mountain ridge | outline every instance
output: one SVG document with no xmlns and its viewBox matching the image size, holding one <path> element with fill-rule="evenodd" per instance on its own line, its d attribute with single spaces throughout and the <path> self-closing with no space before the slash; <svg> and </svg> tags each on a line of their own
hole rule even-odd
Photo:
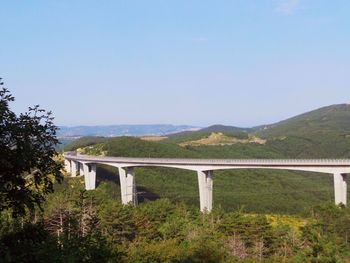
<svg viewBox="0 0 350 263">
<path fill-rule="evenodd" d="M 272 137 L 290 135 L 298 136 L 301 133 L 333 131 L 341 133 L 350 133 L 350 104 L 333 104 L 293 116 L 275 123 L 256 126 L 249 128 L 216 124 L 201 129 L 197 131 L 190 131 L 182 133 L 178 135 L 186 134 L 219 132 L 230 133 L 245 133 L 250 134 L 250 133 L 265 137 Z M 173 134 L 172 137 L 176 136 L 178 134 Z"/>
<path fill-rule="evenodd" d="M 74 126 L 60 126 L 57 134 L 59 138 L 70 137 L 97 136 L 109 137 L 122 136 L 134 136 L 157 135 L 161 135 L 174 133 L 179 132 L 199 129 L 199 127 L 187 125 L 158 124 L 141 124 L 127 125 L 123 124 L 121 125 L 96 125 L 90 126 L 86 125 Z"/>
<path fill-rule="evenodd" d="M 230 125 L 215 124 L 207 127 L 202 127 L 190 125 L 156 124 L 140 124 L 102 125 L 59 126 L 57 134 L 60 138 L 91 136 L 113 137 L 118 136 L 167 136 L 171 137 L 179 135 L 186 135 L 197 132 L 204 133 L 218 132 L 231 133 L 254 133 L 265 136 L 272 136 L 282 132 L 290 134 L 295 134 L 296 129 L 291 129 L 287 133 L 289 123 L 297 124 L 297 131 L 300 131 L 300 126 L 303 125 L 307 128 L 307 126 L 312 126 L 316 122 L 322 124 L 313 128 L 318 128 L 321 130 L 333 130 L 337 126 L 337 130 L 348 132 L 350 133 L 350 104 L 335 104 L 323 107 L 296 115 L 278 122 L 250 127 L 241 127 Z M 338 120 L 338 124 L 334 122 L 334 119 Z"/>
<path fill-rule="evenodd" d="M 300 132 L 313 130 L 313 132 L 324 131 L 329 131 L 331 130 L 341 132 L 350 132 L 350 104 L 334 104 L 306 112 L 281 121 L 276 123 L 255 127 L 256 132 L 262 135 L 272 135 L 284 132 L 286 134 L 296 134 L 296 132 Z M 291 127 L 292 124 L 295 127 Z M 288 128 L 294 128 L 289 130 Z"/>
</svg>

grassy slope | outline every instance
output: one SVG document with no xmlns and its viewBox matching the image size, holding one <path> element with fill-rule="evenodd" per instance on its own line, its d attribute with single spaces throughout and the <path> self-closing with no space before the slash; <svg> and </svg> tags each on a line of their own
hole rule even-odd
<svg viewBox="0 0 350 263">
<path fill-rule="evenodd" d="M 258 129 L 257 135 L 268 139 L 270 147 L 291 157 L 300 158 L 350 158 L 350 105 L 343 104 L 326 107 L 297 116 L 281 122 Z"/>
<path fill-rule="evenodd" d="M 177 143 L 199 139 L 209 135 L 208 131 L 187 132 L 171 136 L 165 140 L 157 142 L 144 141 L 138 138 L 126 137 L 113 138 L 106 141 L 100 146 L 112 156 L 157 157 L 211 158 L 321 158 L 334 157 L 339 158 L 350 157 L 350 138 L 346 136 L 350 130 L 350 115 L 349 107 L 345 105 L 336 105 L 296 117 L 256 132 L 257 135 L 268 139 L 266 145 L 248 144 L 239 144 L 228 146 L 219 146 L 179 147 Z M 270 213 L 299 213 L 311 206 L 323 202 L 333 200 L 333 188 L 332 179 L 330 175 L 285 171 L 259 170 L 215 171 L 214 190 L 214 205 L 230 210 L 243 207 L 248 211 Z M 184 200 L 188 203 L 198 206 L 198 190 L 196 174 L 194 172 L 175 169 L 161 168 L 136 168 L 136 180 L 141 201 L 145 199 L 153 199 L 159 197 L 166 197 L 176 200 Z M 244 134 L 230 131 L 224 133 L 230 136 L 244 137 Z M 116 169 L 109 174 L 118 184 Z M 104 172 L 98 172 L 101 177 L 106 171 Z"/>
<path fill-rule="evenodd" d="M 302 114 L 286 120 L 282 121 L 278 123 L 258 128 L 258 134 L 267 137 L 290 136 L 300 136 L 307 135 L 311 132 L 312 133 L 326 133 L 330 132 L 336 134 L 350 134 L 350 105 L 346 104 L 341 104 L 337 105 L 333 105 L 325 107 L 312 111 Z"/>
<path fill-rule="evenodd" d="M 87 136 L 85 137 L 80 138 L 65 146 L 64 149 L 66 151 L 71 151 L 88 146 L 95 145 L 106 141 L 108 139 L 104 137 L 102 137 Z"/>
</svg>

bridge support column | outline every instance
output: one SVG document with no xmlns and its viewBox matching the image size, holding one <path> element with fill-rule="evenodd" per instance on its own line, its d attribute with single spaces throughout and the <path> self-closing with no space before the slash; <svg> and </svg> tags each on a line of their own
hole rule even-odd
<svg viewBox="0 0 350 263">
<path fill-rule="evenodd" d="M 135 205 L 137 200 L 136 193 L 136 186 L 134 178 L 134 171 L 133 167 L 129 167 L 123 168 L 119 167 L 119 173 L 121 192 L 121 196 L 122 204 L 133 204 Z"/>
<path fill-rule="evenodd" d="M 78 169 L 78 162 L 73 160 L 71 160 L 71 175 L 72 177 L 76 177 Z"/>
<path fill-rule="evenodd" d="M 94 190 L 96 187 L 96 164 L 82 164 L 83 166 L 83 170 L 85 185 L 85 189 L 88 190 Z"/>
<path fill-rule="evenodd" d="M 70 160 L 65 159 L 64 161 L 65 169 L 66 172 L 69 173 L 71 172 L 71 164 Z"/>
<path fill-rule="evenodd" d="M 345 205 L 347 204 L 347 184 L 346 180 L 347 176 L 346 174 L 339 173 L 335 173 L 333 174 L 334 184 L 335 204 L 337 205 L 341 203 Z"/>
<path fill-rule="evenodd" d="M 198 171 L 198 182 L 199 186 L 200 204 L 200 208 L 201 212 L 211 212 L 212 208 L 212 202 L 213 182 L 213 171 Z"/>
<path fill-rule="evenodd" d="M 82 176 L 84 175 L 84 164 L 83 163 L 79 163 L 79 175 Z"/>
</svg>

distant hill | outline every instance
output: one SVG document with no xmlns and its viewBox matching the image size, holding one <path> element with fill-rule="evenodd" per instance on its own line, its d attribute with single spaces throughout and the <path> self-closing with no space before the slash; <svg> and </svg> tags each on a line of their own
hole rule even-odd
<svg viewBox="0 0 350 263">
<path fill-rule="evenodd" d="M 271 125 L 267 125 L 263 127 L 259 127 L 255 133 L 256 135 L 267 139 L 267 145 L 278 151 L 283 153 L 293 158 L 350 158 L 350 105 L 346 104 L 340 104 L 325 107 L 299 115 L 289 119 Z"/>
<path fill-rule="evenodd" d="M 247 139 L 248 137 L 248 133 L 254 130 L 247 128 L 241 128 L 233 126 L 215 125 L 213 125 L 208 127 L 197 130 L 191 131 L 186 131 L 178 133 L 167 135 L 168 136 L 168 140 L 175 143 L 185 143 L 190 141 L 199 140 L 209 137 L 215 133 L 222 133 L 226 136 L 235 137 L 238 139 Z"/>
<path fill-rule="evenodd" d="M 67 151 L 73 151 L 79 149 L 77 148 L 82 148 L 95 145 L 101 143 L 105 142 L 109 139 L 105 137 L 85 136 L 86 137 L 82 137 L 73 141 L 67 145 L 64 145 L 64 150 Z"/>
<path fill-rule="evenodd" d="M 335 133 L 339 134 L 350 135 L 350 104 L 340 104 L 338 105 L 333 105 L 325 107 L 302 114 L 274 124 L 257 127 L 255 128 L 258 134 L 265 137 L 292 136 L 302 136 L 307 135 L 311 133 Z"/>
<path fill-rule="evenodd" d="M 241 128 L 233 126 L 214 125 L 197 131 L 189 131 L 171 135 L 168 140 L 174 143 L 185 145 L 193 145 L 206 142 L 211 142 L 210 138 L 219 133 L 223 133 L 225 140 L 217 141 L 217 144 L 225 144 L 227 140 L 225 136 L 235 137 L 237 142 L 256 141 L 266 141 L 266 146 L 273 150 L 281 153 L 287 157 L 292 158 L 350 158 L 350 105 L 346 104 L 338 104 L 325 107 L 302 114 L 277 123 L 250 128 Z M 255 138 L 250 141 L 249 138 Z"/>
<path fill-rule="evenodd" d="M 218 125 L 213 125 L 202 129 L 199 131 L 206 132 L 216 132 L 233 133 L 242 133 L 240 132 L 248 133 L 254 131 L 250 128 L 243 128 L 232 126 L 219 125 L 217 124 Z"/>
<path fill-rule="evenodd" d="M 153 125 L 120 125 L 98 126 L 75 126 L 71 127 L 65 126 L 60 126 L 57 136 L 60 138 L 81 137 L 86 136 L 101 136 L 105 137 L 126 136 L 134 136 L 157 135 L 162 135 L 176 133 L 184 131 L 192 130 L 196 130 L 200 128 L 192 126 L 184 125 L 179 125 L 155 124 Z"/>
</svg>

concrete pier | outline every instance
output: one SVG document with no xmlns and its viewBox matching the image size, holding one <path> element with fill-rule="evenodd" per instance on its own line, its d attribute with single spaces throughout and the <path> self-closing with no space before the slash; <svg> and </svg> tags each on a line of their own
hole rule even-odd
<svg viewBox="0 0 350 263">
<path fill-rule="evenodd" d="M 72 177 L 76 177 L 77 176 L 78 168 L 78 162 L 74 160 L 71 160 L 71 175 Z"/>
<path fill-rule="evenodd" d="M 211 212 L 212 208 L 213 184 L 213 171 L 209 170 L 211 171 L 197 171 L 198 177 L 199 192 L 200 200 L 200 208 L 201 212 Z"/>
<path fill-rule="evenodd" d="M 136 204 L 137 197 L 136 196 L 136 189 L 134 177 L 134 171 L 133 167 L 129 167 L 123 168 L 119 167 L 119 173 L 121 192 L 121 199 L 123 204 Z"/>
<path fill-rule="evenodd" d="M 83 163 L 79 163 L 79 175 L 82 176 L 84 175 L 84 164 Z"/>
<path fill-rule="evenodd" d="M 341 203 L 345 205 L 347 204 L 347 182 L 346 180 L 348 175 L 340 173 L 335 173 L 333 174 L 334 184 L 334 190 L 335 200 L 335 204 L 341 204 Z"/>
<path fill-rule="evenodd" d="M 87 164 L 83 163 L 83 169 L 85 185 L 85 189 L 88 190 L 94 190 L 96 187 L 96 164 Z"/>
<path fill-rule="evenodd" d="M 67 173 L 71 173 L 71 161 L 67 159 L 65 159 L 64 162 L 65 170 Z"/>
</svg>

